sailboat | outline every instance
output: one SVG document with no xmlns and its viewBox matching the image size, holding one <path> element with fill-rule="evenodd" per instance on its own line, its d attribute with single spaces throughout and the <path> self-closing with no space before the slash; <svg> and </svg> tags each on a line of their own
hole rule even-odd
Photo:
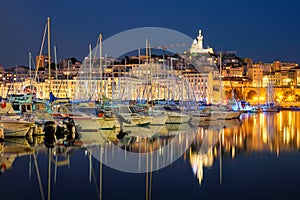
<svg viewBox="0 0 300 200">
<path fill-rule="evenodd" d="M 279 112 L 280 110 L 275 106 L 274 97 L 274 91 L 273 87 L 271 83 L 269 83 L 267 89 L 267 101 L 266 105 L 262 107 L 262 111 L 265 112 Z"/>
</svg>

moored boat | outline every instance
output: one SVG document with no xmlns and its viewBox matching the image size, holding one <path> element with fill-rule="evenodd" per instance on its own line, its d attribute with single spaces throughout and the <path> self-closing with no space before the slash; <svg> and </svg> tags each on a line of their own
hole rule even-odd
<svg viewBox="0 0 300 200">
<path fill-rule="evenodd" d="M 24 117 L 16 114 L 10 102 L 3 102 L 1 107 L 0 110 L 0 125 L 3 129 L 4 133 L 4 137 L 23 137 L 27 135 L 28 134 L 32 134 L 31 130 L 35 129 L 35 124 L 33 121 L 25 119 Z"/>
</svg>

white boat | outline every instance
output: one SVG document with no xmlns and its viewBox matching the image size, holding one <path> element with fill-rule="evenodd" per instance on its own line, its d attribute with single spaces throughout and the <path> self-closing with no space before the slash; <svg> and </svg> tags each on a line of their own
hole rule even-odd
<svg viewBox="0 0 300 200">
<path fill-rule="evenodd" d="M 192 126 L 199 126 L 200 123 L 208 121 L 209 123 L 209 121 L 213 121 L 218 119 L 217 117 L 213 117 L 210 112 L 207 112 L 203 110 L 195 110 L 197 111 L 192 111 L 190 114 L 191 118 L 189 122 Z"/>
<path fill-rule="evenodd" d="M 72 118 L 79 128 L 79 132 L 85 130 L 99 130 L 101 126 L 102 120 L 103 122 L 103 117 L 99 117 L 94 114 L 96 113 L 93 113 L 93 107 L 81 107 L 77 105 L 67 104 L 59 104 L 52 106 L 52 115 L 54 119 L 62 119 L 66 117 L 68 117 Z"/>
<path fill-rule="evenodd" d="M 78 112 L 74 112 L 70 114 L 69 117 L 71 117 L 78 126 L 79 128 L 79 133 L 80 131 L 89 130 L 99 130 L 101 126 L 102 121 L 103 123 L 103 118 L 94 116 L 94 115 L 88 113 Z"/>
<path fill-rule="evenodd" d="M 163 125 L 167 122 L 168 118 L 168 115 L 167 115 L 163 113 L 161 113 L 149 112 L 148 115 L 152 118 L 152 122 L 151 120 L 150 125 Z"/>
<path fill-rule="evenodd" d="M 210 113 L 211 117 L 214 118 L 228 120 L 232 119 L 236 119 L 240 117 L 241 113 L 241 111 L 236 111 L 225 108 L 227 107 L 221 106 L 209 106 L 205 108 L 204 107 L 205 112 Z"/>
<path fill-rule="evenodd" d="M 163 106 L 154 106 L 153 108 L 153 112 L 160 113 L 163 111 L 168 117 L 166 124 L 174 124 L 187 123 L 190 119 L 191 117 L 188 115 L 184 113 L 174 105 L 165 105 Z"/>
<path fill-rule="evenodd" d="M 279 112 L 280 110 L 278 108 L 274 107 L 263 107 L 262 110 L 262 112 Z"/>
<path fill-rule="evenodd" d="M 144 126 L 148 125 L 151 123 L 152 119 L 150 116 L 143 115 L 140 113 L 138 113 L 134 106 L 130 105 L 119 105 L 119 108 L 116 114 L 114 115 L 118 116 L 121 126 L 137 126 L 135 125 Z"/>
</svg>

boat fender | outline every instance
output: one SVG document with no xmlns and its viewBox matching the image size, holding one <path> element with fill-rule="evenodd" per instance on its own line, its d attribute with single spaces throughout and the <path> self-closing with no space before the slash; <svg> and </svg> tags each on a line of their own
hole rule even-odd
<svg viewBox="0 0 300 200">
<path fill-rule="evenodd" d="M 45 136 L 44 139 L 44 143 L 47 148 L 53 148 L 55 146 L 56 140 L 56 125 L 54 121 L 48 121 L 46 122 L 45 122 L 43 131 L 44 131 Z"/>
</svg>

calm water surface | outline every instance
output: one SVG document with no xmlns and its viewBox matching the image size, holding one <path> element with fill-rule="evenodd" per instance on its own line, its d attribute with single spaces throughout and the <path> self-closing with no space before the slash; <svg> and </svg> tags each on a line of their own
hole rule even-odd
<svg viewBox="0 0 300 200">
<path fill-rule="evenodd" d="M 81 146 L 79 141 L 75 146 L 70 147 L 58 146 L 53 149 L 46 148 L 41 137 L 32 138 L 28 141 L 23 139 L 11 139 L 1 144 L 1 169 L 0 183 L 1 199 L 153 199 L 275 199 L 299 199 L 300 193 L 299 187 L 300 183 L 300 112 L 282 111 L 278 113 L 243 114 L 239 120 L 224 121 L 225 128 L 220 129 L 215 125 L 208 127 L 194 127 L 184 130 L 173 130 L 169 127 L 162 131 L 150 140 L 144 141 L 136 139 L 126 143 L 125 147 L 120 141 L 114 141 L 115 145 L 130 152 L 142 151 L 147 152 L 159 149 L 159 146 L 169 144 L 173 139 L 175 144 L 166 152 L 173 157 L 179 149 L 188 143 L 189 147 L 179 158 L 171 164 L 159 170 L 146 173 L 130 173 L 119 171 L 100 163 L 96 157 L 90 154 L 91 150 Z M 119 152 L 112 152 L 112 141 L 109 146 L 105 146 L 103 156 L 111 154 L 116 156 Z M 150 168 L 158 164 L 149 157 L 148 163 Z M 178 137 L 182 131 L 190 135 L 183 134 L 186 138 Z M 94 143 L 93 149 L 100 148 Z"/>
</svg>

